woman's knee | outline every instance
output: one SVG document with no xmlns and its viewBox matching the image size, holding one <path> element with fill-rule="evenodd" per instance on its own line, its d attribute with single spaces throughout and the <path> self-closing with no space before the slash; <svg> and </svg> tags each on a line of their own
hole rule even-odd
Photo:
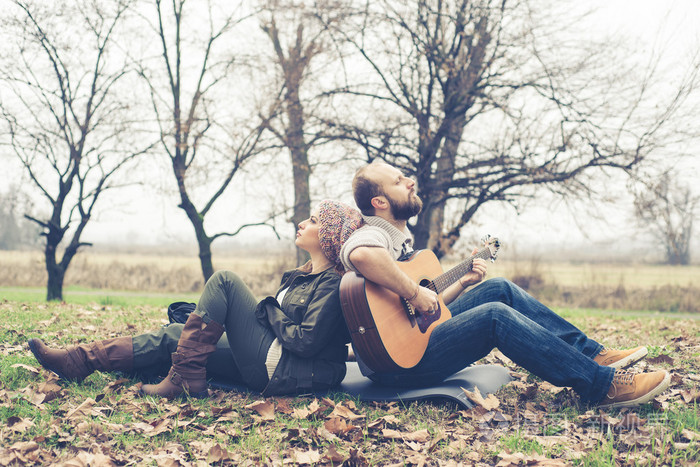
<svg viewBox="0 0 700 467">
<path fill-rule="evenodd" d="M 216 283 L 233 283 L 242 282 L 241 278 L 234 272 L 229 270 L 219 270 L 214 273 L 209 280 Z"/>
<path fill-rule="evenodd" d="M 208 281 L 213 285 L 215 285 L 223 290 L 230 291 L 234 291 L 242 287 L 247 287 L 243 280 L 236 273 L 232 271 L 226 270 L 221 270 L 215 272 Z"/>
</svg>

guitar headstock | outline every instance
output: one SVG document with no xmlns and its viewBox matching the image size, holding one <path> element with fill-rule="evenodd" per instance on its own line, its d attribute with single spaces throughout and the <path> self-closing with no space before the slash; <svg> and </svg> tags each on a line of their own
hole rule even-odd
<svg viewBox="0 0 700 467">
<path fill-rule="evenodd" d="M 501 245 L 499 240 L 495 237 L 491 237 L 491 236 L 487 234 L 482 239 L 485 247 L 490 251 L 491 261 L 495 261 L 496 257 Z"/>
</svg>

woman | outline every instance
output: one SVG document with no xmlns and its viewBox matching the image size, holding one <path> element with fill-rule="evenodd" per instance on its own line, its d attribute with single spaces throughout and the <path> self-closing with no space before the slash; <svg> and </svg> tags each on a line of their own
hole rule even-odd
<svg viewBox="0 0 700 467">
<path fill-rule="evenodd" d="M 65 379 L 80 381 L 96 370 L 109 371 L 117 370 L 152 374 L 164 365 L 171 365 L 167 377 L 158 384 L 142 385 L 141 394 L 161 396 L 171 399 L 186 394 L 195 397 L 206 397 L 208 393 L 206 379 L 207 371 L 212 375 L 246 385 L 267 395 L 289 394 L 325 389 L 340 383 L 344 377 L 349 337 L 341 311 L 338 288 L 343 270 L 339 257 L 341 245 L 362 222 L 359 212 L 342 203 L 326 200 L 321 202 L 310 218 L 299 224 L 295 244 L 309 253 L 311 260 L 298 269 L 284 273 L 276 297 L 267 297 L 259 303 L 244 282 L 232 272 L 217 272 L 208 280 L 195 310 L 184 325 L 171 325 L 154 332 L 134 337 L 122 337 L 76 346 L 63 350 L 49 348 L 40 339 L 31 339 L 28 345 L 41 365 Z"/>
</svg>

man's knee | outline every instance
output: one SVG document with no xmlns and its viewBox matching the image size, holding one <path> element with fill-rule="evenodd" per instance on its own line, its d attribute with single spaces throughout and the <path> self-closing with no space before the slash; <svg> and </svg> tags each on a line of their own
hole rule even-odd
<svg viewBox="0 0 700 467">
<path fill-rule="evenodd" d="M 502 277 L 495 277 L 488 280 L 488 282 L 493 286 L 498 287 L 504 290 L 509 290 L 516 286 L 514 283 L 507 279 Z"/>
</svg>

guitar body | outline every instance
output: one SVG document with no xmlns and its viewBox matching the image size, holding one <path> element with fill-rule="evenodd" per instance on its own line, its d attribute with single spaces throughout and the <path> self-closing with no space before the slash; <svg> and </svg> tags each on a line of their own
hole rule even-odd
<svg viewBox="0 0 700 467">
<path fill-rule="evenodd" d="M 351 335 L 354 350 L 371 369 L 378 372 L 388 372 L 415 366 L 421 359 L 427 347 L 430 336 L 436 326 L 452 317 L 439 294 L 439 310 L 431 315 L 412 315 L 407 302 L 390 290 L 366 280 L 351 270 L 343 276 L 340 286 L 340 296 L 343 313 Z M 397 262 L 398 267 L 412 279 L 421 285 L 430 287 L 432 280 L 442 274 L 442 268 L 439 261 L 431 250 L 422 250 L 417 252 L 407 261 Z"/>
</svg>

